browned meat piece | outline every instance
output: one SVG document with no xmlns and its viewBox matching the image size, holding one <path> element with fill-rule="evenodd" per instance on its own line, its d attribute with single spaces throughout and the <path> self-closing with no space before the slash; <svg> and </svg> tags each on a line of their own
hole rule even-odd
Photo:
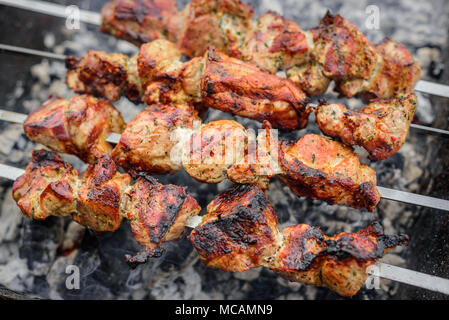
<svg viewBox="0 0 449 320">
<path fill-rule="evenodd" d="M 380 223 L 376 222 L 367 228 L 355 233 L 341 233 L 331 237 L 325 236 L 319 228 L 302 224 L 285 228 L 282 232 L 283 244 L 271 260 L 268 267 L 291 281 L 304 283 L 327 287 L 343 296 L 353 296 L 360 290 L 366 280 L 368 275 L 366 271 L 367 267 L 374 264 L 387 251 L 397 246 L 407 243 L 408 237 L 404 235 L 387 236 L 383 234 L 383 229 Z"/>
<path fill-rule="evenodd" d="M 82 174 L 78 192 L 77 205 L 77 210 L 73 215 L 73 219 L 80 224 L 88 227 L 97 232 L 115 231 L 120 225 L 122 220 L 120 204 L 121 202 L 121 196 L 125 189 L 131 182 L 131 177 L 127 174 L 121 174 L 117 169 L 115 164 L 108 154 L 98 159 L 97 164 L 89 166 L 87 170 Z"/>
<path fill-rule="evenodd" d="M 320 25 L 311 31 L 312 32 L 315 45 L 314 52 L 314 57 L 321 65 L 326 76 L 336 81 L 341 85 L 343 82 L 346 86 L 348 82 L 362 83 L 370 78 L 373 69 L 376 63 L 376 52 L 370 45 L 367 39 L 358 31 L 354 25 L 339 15 L 332 16 L 328 12 L 325 17 L 320 21 Z"/>
<path fill-rule="evenodd" d="M 270 179 L 276 175 L 281 173 L 279 166 L 279 142 L 275 131 L 272 130 L 270 123 L 266 121 L 263 125 L 263 130 L 259 131 L 256 138 L 255 133 L 248 129 L 248 140 L 247 147 L 248 151 L 243 160 L 233 164 L 227 171 L 227 175 L 230 180 L 239 184 L 249 184 L 257 186 L 264 190 L 268 189 Z"/>
<path fill-rule="evenodd" d="M 281 241 L 276 214 L 273 208 L 269 203 L 263 191 L 253 186 L 239 186 L 231 191 L 221 194 L 208 205 L 207 212 L 200 225 L 193 230 L 189 238 L 194 247 L 198 252 L 202 261 L 209 267 L 234 272 L 244 271 L 260 266 L 274 254 Z"/>
<path fill-rule="evenodd" d="M 134 257 L 128 257 L 128 262 L 132 265 L 145 262 L 150 257 L 157 257 L 162 253 L 163 249 L 161 246 L 163 242 L 175 241 L 180 240 L 186 231 L 186 224 L 188 219 L 199 214 L 201 208 L 193 197 L 186 192 L 186 188 L 173 185 L 162 185 L 153 178 L 149 177 L 142 177 L 126 192 L 123 207 L 125 217 L 129 219 L 132 231 L 135 238 L 139 243 L 145 247 L 145 250 Z"/>
<path fill-rule="evenodd" d="M 68 57 L 66 60 L 67 73 L 66 78 L 67 85 L 77 93 L 87 93 L 107 98 L 108 100 L 117 101 L 123 94 L 132 101 L 136 103 L 140 102 L 143 92 L 140 80 L 137 70 L 137 56 L 130 58 L 122 54 L 111 54 L 99 51 L 90 50 L 83 58 Z"/>
<path fill-rule="evenodd" d="M 171 41 L 176 41 L 179 30 L 179 12 L 177 9 L 177 4 L 175 0 L 114 0 L 105 5 L 102 10 L 102 24 L 100 30 L 101 31 L 126 40 L 138 45 L 157 39 L 167 39 Z"/>
<path fill-rule="evenodd" d="M 311 110 L 308 106 L 309 100 L 303 92 L 297 88 L 289 80 L 263 72 L 258 68 L 210 49 L 206 56 L 206 64 L 203 76 L 201 80 L 202 98 L 202 103 L 209 107 L 233 114 L 261 121 L 267 120 L 276 128 L 282 128 L 292 130 L 306 127 L 308 117 Z"/>
<path fill-rule="evenodd" d="M 218 183 L 227 178 L 227 170 L 236 163 L 242 161 L 247 151 L 248 138 L 246 129 L 242 125 L 235 121 L 227 120 L 219 120 L 203 125 L 200 130 L 194 132 L 186 142 L 184 147 L 185 153 L 183 157 L 183 166 L 189 175 L 202 182 L 211 183 Z"/>
<path fill-rule="evenodd" d="M 296 65 L 300 65 L 308 61 L 311 48 L 309 43 L 313 40 L 307 38 L 310 36 L 302 30 L 295 22 L 285 18 L 274 12 L 269 12 L 260 16 L 256 21 L 248 34 L 246 41 L 243 44 L 241 49 L 242 53 L 242 60 L 250 62 L 273 74 L 282 69 L 288 69 Z"/>
<path fill-rule="evenodd" d="M 147 88 L 151 83 L 165 78 L 176 77 L 182 64 L 181 60 L 182 54 L 173 42 L 162 40 L 156 40 L 149 43 L 143 44 L 140 48 L 138 59 L 138 72 L 143 88 Z"/>
<path fill-rule="evenodd" d="M 297 66 L 291 68 L 286 71 L 287 78 L 293 82 L 298 88 L 300 88 L 309 95 L 311 96 L 324 94 L 327 90 L 329 86 L 330 82 L 330 78 L 327 78 L 321 65 L 315 61 L 311 61 L 311 62 Z"/>
<path fill-rule="evenodd" d="M 354 111 L 348 110 L 343 104 L 321 104 L 316 111 L 316 120 L 322 132 L 330 136 L 339 138 L 344 143 L 349 146 L 358 145 L 363 147 L 369 152 L 371 160 L 383 160 L 393 155 L 401 148 L 407 137 L 409 129 L 417 108 L 417 100 L 415 95 L 412 93 L 402 97 L 388 100 L 376 100 L 372 102 L 367 106 L 358 111 Z"/>
<path fill-rule="evenodd" d="M 402 45 L 387 38 L 379 44 L 372 46 L 364 36 L 350 22 L 338 15 L 332 16 L 328 13 L 321 22 L 319 27 L 311 31 L 314 38 L 315 48 L 313 52 L 314 58 L 321 66 L 326 77 L 336 81 L 336 90 L 345 97 L 352 97 L 358 94 L 362 94 L 368 97 L 384 98 L 386 99 L 412 92 L 415 84 L 421 76 L 421 69 L 408 50 Z M 292 77 L 297 79 L 296 83 L 300 85 L 305 75 L 299 76 L 297 71 Z"/>
<path fill-rule="evenodd" d="M 421 69 L 418 63 L 407 49 L 400 43 L 392 41 L 388 38 L 373 47 L 375 49 L 381 62 L 375 70 L 368 86 L 363 93 L 369 97 L 384 98 L 394 97 L 413 92 L 415 83 L 421 78 Z"/>
<path fill-rule="evenodd" d="M 307 134 L 294 144 L 282 142 L 280 153 L 280 165 L 283 172 L 280 177 L 291 189 L 297 196 L 305 196 L 326 201 L 332 204 L 346 205 L 355 208 L 365 208 L 372 211 L 380 200 L 380 195 L 376 187 L 376 174 L 374 170 L 367 166 L 360 163 L 358 157 L 351 148 L 347 147 L 340 143 L 315 134 Z"/>
<path fill-rule="evenodd" d="M 182 168 L 181 164 L 174 163 L 171 158 L 171 153 L 173 148 L 178 142 L 175 135 L 175 130 L 183 128 L 192 130 L 196 120 L 199 126 L 201 119 L 197 116 L 197 112 L 191 106 L 178 104 L 179 105 L 151 105 L 137 115 L 132 121 L 128 123 L 121 137 L 120 141 L 114 149 L 112 155 L 115 161 L 122 167 L 132 172 L 144 171 L 156 174 L 174 173 Z"/>
<path fill-rule="evenodd" d="M 56 153 L 44 150 L 37 150 L 32 153 L 31 162 L 27 165 L 25 173 L 14 182 L 12 192 L 14 199 L 25 216 L 35 219 L 43 220 L 51 216 L 69 216 L 76 211 L 76 194 L 78 178 L 78 172 L 70 165 L 62 160 Z"/>
<path fill-rule="evenodd" d="M 200 80 L 202 73 L 203 58 L 196 58 L 183 64 L 181 60 L 181 52 L 176 48 L 175 44 L 165 40 L 158 40 L 143 45 L 140 50 L 138 68 L 140 77 L 145 88 L 144 101 L 148 104 L 191 103 L 196 103 L 201 102 L 200 88 Z"/>
<path fill-rule="evenodd" d="M 70 99 L 50 98 L 46 103 L 36 110 L 30 113 L 24 124 L 24 130 L 28 138 L 33 141 L 44 145 L 54 150 L 65 153 L 76 155 L 84 161 L 90 163 L 95 163 L 97 158 L 104 154 L 110 154 L 112 150 L 111 145 L 105 141 L 107 137 L 111 132 L 121 133 L 124 122 L 119 112 L 106 100 L 100 100 L 88 95 L 79 95 Z"/>
<path fill-rule="evenodd" d="M 187 103 L 209 107 L 233 114 L 261 121 L 268 120 L 274 127 L 291 130 L 305 127 L 311 109 L 307 107 L 308 100 L 304 93 L 287 80 L 273 75 L 268 74 L 249 64 L 217 52 L 214 48 L 209 49 L 204 58 L 196 58 L 181 65 L 179 52 L 175 49 L 174 45 L 164 40 L 159 41 L 142 46 L 139 61 L 139 71 L 144 80 L 146 90 L 144 101 L 148 104 Z M 160 55 L 158 51 L 164 51 Z"/>
<path fill-rule="evenodd" d="M 239 0 L 192 0 L 181 13 L 180 26 L 180 32 L 178 40 L 178 46 L 185 56 L 192 58 L 204 54 L 209 46 L 213 46 L 221 51 L 230 53 L 237 52 L 247 33 L 251 25 L 251 21 L 253 14 L 253 8 L 245 4 Z"/>
</svg>

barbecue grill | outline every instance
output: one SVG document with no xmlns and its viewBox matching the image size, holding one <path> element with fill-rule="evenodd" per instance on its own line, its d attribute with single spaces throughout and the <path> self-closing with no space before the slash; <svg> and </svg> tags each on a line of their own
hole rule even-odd
<svg viewBox="0 0 449 320">
<path fill-rule="evenodd" d="M 225 272 L 206 270 L 199 262 L 185 241 L 170 246 L 165 256 L 131 272 L 121 260 L 124 252 L 133 249 L 130 233 L 123 228 L 113 235 L 96 236 L 65 221 L 55 219 L 42 223 L 19 220 L 20 215 L 8 199 L 10 183 L 4 182 L 5 196 L 0 222 L 9 225 L 12 219 L 12 229 L 5 226 L 2 242 L 4 247 L 0 257 L 0 284 L 30 296 L 58 298 L 140 298 L 144 297 L 159 298 L 300 298 L 336 297 L 324 289 L 288 283 L 267 272 L 258 269 L 241 274 L 231 275 Z M 394 255 L 387 256 L 380 266 L 380 277 L 445 294 L 449 293 L 448 277 L 444 265 L 447 257 L 444 253 L 447 237 L 443 232 L 449 207 L 444 176 L 447 142 L 447 115 L 442 107 L 447 100 L 438 97 L 449 97 L 448 87 L 434 82 L 445 80 L 433 68 L 438 60 L 427 64 L 427 77 L 436 76 L 432 81 L 420 81 L 414 89 L 425 94 L 420 99 L 417 119 L 423 122 L 413 124 L 408 142 L 399 154 L 386 161 L 373 164 L 378 174 L 381 195 L 385 198 L 375 213 L 386 225 L 388 231 L 405 231 L 411 235 L 412 241 L 410 248 L 396 250 Z M 32 74 L 36 77 L 32 88 L 16 86 L 13 96 L 4 94 L 5 107 L 11 111 L 1 111 L 0 119 L 21 124 L 24 119 L 23 113 L 28 113 L 45 92 L 69 95 L 69 91 L 60 88 L 62 70 L 60 61 L 66 53 L 81 55 L 89 48 L 135 53 L 135 49 L 121 41 L 112 41 L 104 35 L 97 35 L 94 28 L 81 24 L 81 30 L 71 31 L 72 41 L 56 46 L 55 33 L 46 35 L 44 42 L 48 48 L 44 51 L 30 51 L 23 47 L 42 49 L 41 43 L 29 44 L 5 37 L 2 43 L 13 43 L 17 46 L 0 46 L 5 51 L 28 55 L 27 57 L 9 55 L 6 59 L 33 59 Z M 281 225 L 303 222 L 320 225 L 330 233 L 353 230 L 371 219 L 371 214 L 351 209 L 329 206 L 318 201 L 297 199 L 275 180 L 269 194 L 280 216 Z M 0 169 L 4 178 L 14 179 L 21 173 L 29 153 L 35 146 L 23 137 L 16 126 L 4 123 L 5 144 L 4 161 Z M 446 297 L 420 291 L 391 282 L 384 282 L 381 290 L 363 289 L 357 297 L 377 299 L 392 297 Z M 170 177 L 162 177 L 164 181 L 190 186 L 195 197 L 203 207 L 219 192 L 228 188 L 227 182 L 215 186 L 203 185 L 192 181 L 183 173 Z M 65 17 L 65 7 L 44 2 L 24 1 L 0 1 L 0 3 L 38 12 L 43 24 L 49 21 L 57 26 L 60 22 L 41 14 Z M 61 268 L 68 264 L 81 265 L 83 281 L 80 291 L 65 290 L 63 280 L 66 275 Z M 97 13 L 102 3 L 95 3 L 89 12 L 81 12 L 81 21 L 94 26 L 101 22 Z M 126 101 L 120 101 L 119 108 L 128 121 L 140 110 Z M 426 48 L 443 47 L 445 43 L 432 38 Z M 208 121 L 229 116 L 215 111 L 208 114 Z M 25 11 L 2 7 L 7 12 L 14 12 L 20 17 Z M 40 63 L 29 55 L 39 56 L 50 60 Z M 439 276 L 435 278 L 411 271 L 415 270 Z M 302 17 L 291 17 L 308 28 Z M 246 125 L 254 125 L 249 119 L 238 119 Z M 27 96 L 28 103 L 18 103 L 21 96 Z M 266 2 L 253 5 L 263 11 Z M 307 130 L 319 132 L 312 124 Z M 436 241 L 428 233 L 438 234 Z M 429 240 L 434 246 L 422 245 Z M 356 105 L 357 101 L 351 99 L 350 104 Z M 111 137 L 111 142 L 117 142 L 116 137 Z M 20 244 L 13 244 L 19 237 Z M 288 5 L 280 2 L 280 8 Z M 78 161 L 78 168 L 84 166 Z M 32 91 L 25 95 L 22 91 Z M 442 163 L 434 163 L 436 158 Z M 373 37 L 379 36 L 370 31 Z M 329 99 L 336 99 L 328 94 Z"/>
</svg>

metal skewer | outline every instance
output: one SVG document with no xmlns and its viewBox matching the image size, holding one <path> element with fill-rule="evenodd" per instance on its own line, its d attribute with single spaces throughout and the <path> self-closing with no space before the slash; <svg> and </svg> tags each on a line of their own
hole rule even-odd
<svg viewBox="0 0 449 320">
<path fill-rule="evenodd" d="M 30 0 L 0 0 L 0 4 L 44 14 L 50 15 L 56 17 L 67 18 L 70 13 L 68 11 L 67 6 L 60 5 L 44 1 Z M 90 11 L 79 9 L 79 17 L 80 21 L 86 23 L 96 25 L 98 26 L 101 25 L 101 15 L 98 13 Z"/>
<path fill-rule="evenodd" d="M 378 272 L 372 272 L 371 275 L 380 277 L 391 280 L 426 289 L 449 295 L 449 280 L 442 278 L 406 269 L 383 263 L 378 263 Z M 15 180 L 23 174 L 25 173 L 25 170 L 6 165 L 0 164 L 0 177 L 11 180 Z M 201 223 L 202 217 L 196 216 L 187 221 L 186 226 L 192 228 L 194 228 Z"/>
<path fill-rule="evenodd" d="M 396 201 L 408 204 L 427 207 L 431 208 L 445 211 L 449 211 L 449 201 L 432 197 L 419 195 L 408 192 L 396 190 L 377 186 L 378 189 L 383 199 Z M 23 114 L 2 110 L 0 108 L 0 120 L 3 120 L 21 124 L 26 120 L 27 116 Z M 110 143 L 115 144 L 119 143 L 121 134 L 113 133 L 107 137 L 106 141 Z"/>
</svg>

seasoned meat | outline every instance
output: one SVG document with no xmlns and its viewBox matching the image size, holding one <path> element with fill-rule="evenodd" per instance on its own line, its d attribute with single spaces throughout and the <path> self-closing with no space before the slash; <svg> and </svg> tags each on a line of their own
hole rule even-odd
<svg viewBox="0 0 449 320">
<path fill-rule="evenodd" d="M 201 224 L 194 229 L 188 238 L 199 253 L 201 259 L 208 267 L 221 269 L 226 271 L 237 272 L 245 271 L 260 266 L 274 254 L 281 240 L 278 228 L 278 222 L 274 209 L 269 203 L 263 191 L 253 186 L 242 185 L 215 198 L 207 207 L 207 213 L 203 218 Z"/>
<path fill-rule="evenodd" d="M 388 38 L 374 46 L 380 62 L 372 76 L 368 87 L 364 91 L 365 96 L 379 98 L 385 98 L 401 96 L 413 92 L 414 86 L 421 76 L 421 69 L 418 63 L 407 49 L 401 44 Z"/>
<path fill-rule="evenodd" d="M 186 143 L 184 148 L 185 152 L 183 159 L 183 166 L 189 175 L 202 182 L 211 183 L 218 183 L 227 178 L 227 170 L 234 164 L 242 161 L 247 151 L 248 138 L 246 129 L 242 125 L 235 121 L 227 120 L 217 120 L 202 126 L 200 130 L 194 132 Z"/>
<path fill-rule="evenodd" d="M 103 155 L 95 165 L 90 165 L 82 175 L 78 191 L 77 204 L 77 209 L 72 215 L 74 220 L 80 224 L 88 227 L 97 232 L 115 231 L 120 225 L 122 221 L 122 217 L 120 209 L 121 196 L 125 189 L 131 183 L 131 179 L 130 175 L 118 172 L 116 165 L 109 155 Z"/>
<path fill-rule="evenodd" d="M 199 92 L 200 79 L 202 72 L 201 67 L 203 63 L 203 58 L 196 58 L 186 63 L 182 63 L 181 58 L 181 53 L 173 43 L 165 40 L 160 40 L 145 44 L 141 47 L 138 66 L 139 74 L 144 85 L 145 91 L 143 100 L 148 104 L 189 103 L 201 102 L 201 98 Z"/>
<path fill-rule="evenodd" d="M 287 78 L 293 82 L 296 86 L 300 88 L 306 93 L 311 96 L 324 94 L 328 88 L 330 83 L 330 79 L 326 76 L 322 67 L 318 62 L 314 61 L 310 61 L 309 63 L 300 65 L 301 66 L 295 66 L 287 70 L 286 71 Z"/>
<path fill-rule="evenodd" d="M 201 80 L 202 102 L 207 106 L 229 113 L 261 121 L 267 120 L 276 128 L 282 128 L 290 130 L 304 128 L 307 123 L 308 116 L 311 110 L 308 106 L 309 100 L 303 92 L 295 87 L 293 83 L 286 79 L 263 72 L 258 68 L 210 49 L 207 53 L 205 59 L 205 70 Z"/>
<path fill-rule="evenodd" d="M 146 249 L 135 257 L 128 257 L 130 264 L 134 265 L 152 256 L 158 256 L 162 251 L 163 242 L 178 240 L 184 235 L 187 219 L 198 214 L 201 209 L 194 198 L 187 192 L 185 188 L 173 185 L 163 185 L 149 175 L 139 175 L 135 184 L 131 186 L 131 175 L 118 172 L 115 164 L 109 155 L 102 156 L 95 165 L 90 165 L 86 171 L 81 175 L 69 164 L 65 162 L 54 152 L 42 150 L 33 151 L 32 158 L 26 169 L 25 173 L 14 182 L 13 189 L 13 197 L 24 214 L 29 217 L 42 220 L 50 216 L 71 216 L 76 222 L 97 232 L 115 231 L 120 225 L 123 218 L 128 219 L 135 237 Z"/>
<path fill-rule="evenodd" d="M 374 264 L 388 251 L 399 245 L 406 244 L 409 238 L 405 235 L 384 236 L 382 225 L 377 221 L 365 229 L 354 233 L 340 233 L 334 236 L 327 236 L 317 227 L 301 224 L 285 228 L 282 232 L 278 231 L 277 219 L 273 208 L 262 190 L 254 186 L 238 186 L 216 197 L 208 206 L 206 215 L 202 217 L 202 221 L 192 232 L 188 238 L 199 254 L 202 261 L 209 267 L 234 272 L 240 272 L 259 267 L 266 267 L 292 281 L 326 287 L 344 296 L 353 296 L 360 290 L 367 277 L 366 268 Z"/>
<path fill-rule="evenodd" d="M 186 231 L 186 224 L 188 219 L 199 214 L 201 208 L 193 197 L 187 193 L 186 188 L 173 185 L 162 185 L 153 178 L 147 176 L 145 177 L 140 177 L 134 185 L 128 189 L 124 196 L 126 199 L 123 205 L 123 212 L 125 217 L 129 220 L 134 237 L 139 243 L 145 247 L 145 251 L 134 257 L 129 257 L 128 260 L 132 264 L 144 262 L 139 260 L 146 255 L 149 257 L 154 256 L 159 256 L 162 252 L 162 243 L 170 241 L 175 241 L 180 240 Z"/>
<path fill-rule="evenodd" d="M 71 98 L 72 99 L 51 98 L 38 109 L 30 113 L 24 124 L 24 129 L 25 133 L 29 139 L 35 142 L 40 143 L 54 150 L 65 153 L 76 155 L 84 161 L 90 163 L 95 163 L 97 158 L 104 154 L 110 154 L 112 150 L 111 145 L 105 141 L 107 137 L 111 132 L 121 133 L 124 122 L 119 112 L 106 100 L 98 99 L 88 95 L 79 95 Z"/>
<path fill-rule="evenodd" d="M 263 130 L 259 130 L 257 136 L 250 130 L 247 131 L 248 135 L 247 152 L 243 160 L 233 164 L 227 171 L 227 175 L 230 180 L 239 184 L 249 184 L 257 186 L 264 190 L 268 189 L 270 179 L 282 172 L 279 166 L 279 144 L 277 132 L 272 130 L 270 123 L 266 121 L 263 125 Z"/>
<path fill-rule="evenodd" d="M 316 111 L 316 120 L 322 132 L 332 137 L 337 137 L 345 144 L 350 146 L 357 145 L 362 146 L 369 152 L 371 160 L 383 160 L 395 154 L 402 146 L 408 134 L 409 129 L 417 108 L 417 100 L 415 95 L 411 93 L 400 98 L 396 98 L 388 100 L 375 100 L 365 107 L 358 111 L 354 111 L 348 110 L 343 104 L 321 104 Z"/>
<path fill-rule="evenodd" d="M 375 51 L 370 45 L 367 39 L 356 28 L 353 24 L 339 15 L 333 16 L 327 13 L 317 28 L 312 30 L 315 47 L 313 52 L 315 59 L 322 67 L 325 75 L 329 78 L 336 81 L 340 84 L 345 84 L 353 82 L 358 83 L 369 80 L 372 70 L 376 63 L 376 55 Z"/>
<path fill-rule="evenodd" d="M 337 142 L 315 134 L 307 134 L 294 144 L 283 142 L 280 149 L 280 165 L 283 172 L 280 176 L 281 180 L 287 184 L 296 195 L 309 197 L 326 201 L 332 204 L 346 205 L 355 208 L 365 208 L 372 211 L 380 200 L 380 195 L 376 187 L 376 174 L 374 170 L 360 162 L 358 157 L 352 149 Z"/>
<path fill-rule="evenodd" d="M 129 58 L 122 55 L 111 55 L 101 52 L 91 51 L 79 61 L 72 59 L 68 62 L 69 70 L 67 76 L 68 85 L 75 91 L 105 96 L 114 101 L 125 95 L 134 102 L 142 100 L 149 105 L 154 104 L 193 104 L 200 112 L 205 108 L 210 107 L 236 115 L 262 121 L 268 120 L 276 128 L 291 130 L 305 127 L 311 110 L 308 106 L 309 98 L 289 80 L 262 71 L 253 65 L 230 57 L 211 48 L 202 57 L 198 57 L 182 64 L 181 53 L 174 44 L 166 40 L 157 40 L 142 46 L 139 55 Z"/>
<path fill-rule="evenodd" d="M 56 153 L 44 150 L 37 150 L 32 153 L 31 159 L 26 168 L 25 173 L 14 182 L 12 192 L 14 199 L 25 216 L 42 221 L 50 216 L 69 216 L 76 211 L 76 204 L 75 200 L 77 196 L 78 171 L 69 164 L 63 161 Z"/>
<path fill-rule="evenodd" d="M 102 23 L 100 31 L 129 41 L 137 45 L 157 39 L 167 39 L 171 41 L 176 41 L 179 30 L 179 12 L 177 9 L 177 4 L 175 0 L 115 0 L 106 4 L 102 10 Z"/>
<path fill-rule="evenodd" d="M 365 37 L 348 21 L 339 15 L 332 16 L 328 13 L 320 22 L 319 26 L 311 31 L 314 41 L 313 61 L 317 61 L 322 68 L 324 75 L 336 82 L 336 91 L 347 98 L 360 94 L 370 98 L 374 97 L 387 99 L 400 95 L 411 93 L 421 74 L 421 69 L 408 50 L 400 43 L 392 41 L 388 38 L 376 45 L 371 45 Z M 304 76 L 296 71 L 289 74 L 297 84 L 306 83 Z"/>
<path fill-rule="evenodd" d="M 203 55 L 209 46 L 215 46 L 219 51 L 231 53 L 238 52 L 238 49 L 241 44 L 251 25 L 251 21 L 253 14 L 253 8 L 245 4 L 239 0 L 192 0 L 181 13 L 180 26 L 180 31 L 178 41 L 178 46 L 184 55 L 191 58 Z"/>
<path fill-rule="evenodd" d="M 143 92 L 140 79 L 137 75 L 137 56 L 130 58 L 122 54 L 111 54 L 100 51 L 96 51 L 90 50 L 85 56 L 80 59 L 73 57 L 68 57 L 66 60 L 67 73 L 66 78 L 67 85 L 77 93 L 87 93 L 103 97 L 112 101 L 117 101 L 123 95 L 135 103 L 140 103 Z"/>
<path fill-rule="evenodd" d="M 268 12 L 260 16 L 256 21 L 248 34 L 246 41 L 243 44 L 241 50 L 243 60 L 250 62 L 273 74 L 282 69 L 288 69 L 297 65 L 301 65 L 309 60 L 309 54 L 312 39 L 308 39 L 309 35 L 302 30 L 295 22 L 285 18 L 274 12 Z"/>
<path fill-rule="evenodd" d="M 176 78 L 182 64 L 181 60 L 182 54 L 173 42 L 162 40 L 156 40 L 152 42 L 144 44 L 140 47 L 138 58 L 138 75 L 144 88 L 146 88 L 152 83 L 162 79 Z"/>
<path fill-rule="evenodd" d="M 195 122 L 199 124 L 201 120 L 197 115 L 197 113 L 191 106 L 178 104 L 179 105 L 151 105 L 138 114 L 132 121 L 128 123 L 121 137 L 120 141 L 113 150 L 112 155 L 115 161 L 122 167 L 132 172 L 137 172 L 142 171 L 157 174 L 173 173 L 182 169 L 181 165 L 172 161 L 172 152 L 175 145 L 179 142 L 175 131 L 181 129 L 193 129 Z"/>
<path fill-rule="evenodd" d="M 283 242 L 276 254 L 271 259 L 268 267 L 291 281 L 304 283 L 327 287 L 341 295 L 349 297 L 355 295 L 363 285 L 368 275 L 366 269 L 371 265 L 375 264 L 378 259 L 382 257 L 384 253 L 397 246 L 407 243 L 408 237 L 404 235 L 385 236 L 381 224 L 376 222 L 367 228 L 355 233 L 340 233 L 331 237 L 324 235 L 320 228 L 302 224 L 285 228 L 282 232 Z"/>
<path fill-rule="evenodd" d="M 309 95 L 323 94 L 327 89 L 331 80 L 336 82 L 335 88 L 342 96 L 353 97 L 357 94 L 386 99 L 412 92 L 414 86 L 421 74 L 420 67 L 404 46 L 387 38 L 378 44 L 371 44 L 361 32 L 351 23 L 340 15 L 326 14 L 317 27 L 309 31 L 303 31 L 296 23 L 273 12 L 264 13 L 255 21 L 251 20 L 254 10 L 239 0 L 192 0 L 181 13 L 172 13 L 172 18 L 167 22 L 163 19 L 158 26 L 145 25 L 141 11 L 144 6 L 136 1 L 128 0 L 129 8 L 124 22 L 116 21 L 117 29 L 124 30 L 120 33 L 109 32 L 119 37 L 130 39 L 138 39 L 143 30 L 158 33 L 160 26 L 167 26 L 167 34 L 173 34 L 172 30 L 177 30 L 176 37 L 159 35 L 151 38 L 167 39 L 175 42 L 182 53 L 190 58 L 202 56 L 209 46 L 213 46 L 230 56 L 253 64 L 271 73 L 283 70 L 294 83 Z M 106 6 L 103 19 L 108 21 L 117 5 L 116 1 Z M 128 26 L 129 21 L 133 21 L 132 26 Z M 128 30 L 134 36 L 129 37 Z"/>
</svg>

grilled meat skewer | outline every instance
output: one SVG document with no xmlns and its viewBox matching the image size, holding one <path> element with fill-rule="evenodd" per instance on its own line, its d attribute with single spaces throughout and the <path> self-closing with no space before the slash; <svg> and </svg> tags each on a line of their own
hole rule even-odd
<svg viewBox="0 0 449 320">
<path fill-rule="evenodd" d="M 309 100 L 301 90 L 295 87 L 291 81 L 262 71 L 255 66 L 227 56 L 211 48 L 203 56 L 185 63 L 181 63 L 181 52 L 170 41 L 158 40 L 141 46 L 139 55 L 129 58 L 121 54 L 108 54 L 103 52 L 89 51 L 87 55 L 79 60 L 73 57 L 67 58 L 67 85 L 78 93 L 88 93 L 102 96 L 114 101 L 125 95 L 132 101 L 143 101 L 149 105 L 156 103 L 160 104 L 177 103 L 194 104 L 198 106 L 215 108 L 228 113 L 261 121 L 268 120 L 274 127 L 289 130 L 304 128 L 307 123 L 307 119 L 312 109 L 307 106 Z"/>
<path fill-rule="evenodd" d="M 376 186 L 376 178 L 374 170 L 360 163 L 356 154 L 349 148 L 337 142 L 318 135 L 306 135 L 295 143 L 280 143 L 272 133 L 269 123 L 265 122 L 265 129 L 258 136 L 235 121 L 227 120 L 215 121 L 202 125 L 195 109 L 188 105 L 151 105 L 141 112 L 125 128 L 118 143 L 112 151 L 112 158 L 116 163 L 135 175 L 144 172 L 152 174 L 169 174 L 183 169 L 194 178 L 202 182 L 217 183 L 227 178 L 238 184 L 254 184 L 266 190 L 270 179 L 277 175 L 299 196 L 306 196 L 352 207 L 373 210 L 381 198 Z M 67 103 L 67 100 L 59 99 L 46 104 L 31 116 L 33 121 L 26 120 L 24 126 L 26 133 L 33 132 L 31 139 L 61 151 L 81 155 L 89 151 L 89 145 L 83 145 L 87 150 L 68 148 L 73 144 L 72 139 L 54 134 L 53 128 L 66 127 L 64 114 L 76 114 L 80 103 Z M 91 122 L 85 124 L 77 123 L 81 128 L 86 127 L 95 128 Z M 106 130 L 96 137 L 104 142 Z M 95 99 L 88 96 L 81 96 L 76 99 Z M 95 141 L 91 141 L 91 145 L 99 145 Z M 57 112 L 58 106 L 62 111 Z"/>
<path fill-rule="evenodd" d="M 324 235 L 320 228 L 302 224 L 288 227 L 279 232 L 277 219 L 274 209 L 261 189 L 249 185 L 237 187 L 216 197 L 207 207 L 207 212 L 202 221 L 191 233 L 188 238 L 198 252 L 202 261 L 209 267 L 234 272 L 240 272 L 263 266 L 292 281 L 327 287 L 343 296 L 353 296 L 361 289 L 367 277 L 366 269 L 394 247 L 407 243 L 408 239 L 407 235 L 385 236 L 381 224 L 376 222 L 367 228 L 355 233 L 341 233 L 331 237 Z"/>
<path fill-rule="evenodd" d="M 198 215 L 201 209 L 194 198 L 188 193 L 185 188 L 173 185 L 162 185 L 154 178 L 147 176 L 140 176 L 133 185 L 130 174 L 120 174 L 109 155 L 105 155 L 99 158 L 97 163 L 90 166 L 80 177 L 79 172 L 53 152 L 44 150 L 38 150 L 33 152 L 31 160 L 26 169 L 25 173 L 14 182 L 12 191 L 14 199 L 23 213 L 28 217 L 35 219 L 42 220 L 52 216 L 71 216 L 76 222 L 97 232 L 111 232 L 117 230 L 123 219 L 128 219 L 135 239 L 153 255 L 160 255 L 163 242 L 179 240 L 186 232 L 185 223 L 190 217 Z"/>
<path fill-rule="evenodd" d="M 310 31 L 304 31 L 293 21 L 285 18 L 274 12 L 268 12 L 252 21 L 253 9 L 239 0 L 193 0 L 181 11 L 177 11 L 175 1 L 171 0 L 163 3 L 153 0 L 140 1 L 134 0 L 114 0 L 104 6 L 102 13 L 102 22 L 101 31 L 129 40 L 139 45 L 158 39 L 165 39 L 175 42 L 184 55 L 191 58 L 203 55 L 207 48 L 211 45 L 233 57 L 252 63 L 271 73 L 284 70 L 292 81 L 309 95 L 324 94 L 332 80 L 336 82 L 336 89 L 342 96 L 351 97 L 360 94 L 366 98 L 378 98 L 387 99 L 412 92 L 414 85 L 421 75 L 420 67 L 403 45 L 388 38 L 377 44 L 371 44 L 357 29 L 354 25 L 339 15 L 332 16 L 328 12 L 318 26 Z M 154 23 L 156 19 L 160 22 L 155 28 Z"/>
</svg>

